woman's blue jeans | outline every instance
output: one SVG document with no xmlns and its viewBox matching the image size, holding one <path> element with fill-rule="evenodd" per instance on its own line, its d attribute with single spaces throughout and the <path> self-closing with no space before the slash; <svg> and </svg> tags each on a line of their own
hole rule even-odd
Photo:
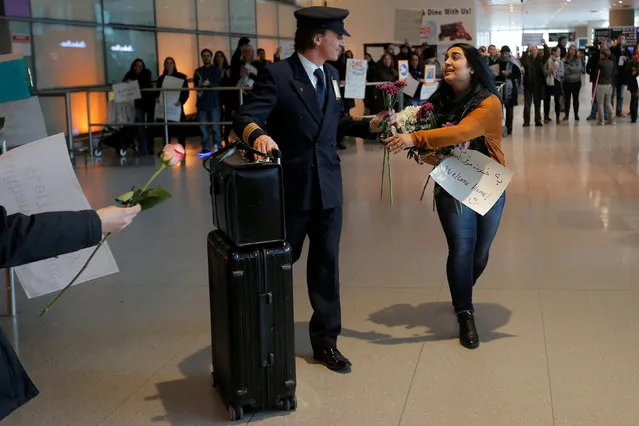
<svg viewBox="0 0 639 426">
<path fill-rule="evenodd" d="M 438 215 L 446 237 L 449 249 L 447 264 L 447 276 L 453 304 L 455 312 L 468 311 L 474 312 L 472 298 L 474 285 L 483 272 L 488 262 L 490 248 L 498 229 L 500 222 L 505 202 L 505 192 L 499 199 L 493 207 L 483 217 L 455 199 L 441 188 L 439 194 L 435 197 Z"/>
</svg>

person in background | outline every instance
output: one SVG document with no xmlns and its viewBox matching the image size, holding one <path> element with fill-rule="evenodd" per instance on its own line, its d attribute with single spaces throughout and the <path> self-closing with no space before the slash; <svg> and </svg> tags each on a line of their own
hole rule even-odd
<svg viewBox="0 0 639 426">
<path fill-rule="evenodd" d="M 411 105 L 416 106 L 420 105 L 421 101 L 420 98 L 422 86 L 425 82 L 424 77 L 425 68 L 421 61 L 419 55 L 414 52 L 410 55 L 409 62 L 409 72 L 412 78 L 420 82 L 415 93 L 415 96 L 411 96 L 405 95 L 405 106 Z"/>
<path fill-rule="evenodd" d="M 505 108 L 506 114 L 506 121 L 507 136 L 512 134 L 514 114 L 514 107 L 518 105 L 518 101 L 519 87 L 521 83 L 521 71 L 519 63 L 513 58 L 509 46 L 503 46 L 500 51 L 499 74 L 496 78 L 496 82 L 504 83 L 503 97 L 502 102 Z"/>
<path fill-rule="evenodd" d="M 153 121 L 155 105 L 155 94 L 144 90 L 141 94 L 141 98 L 134 101 L 135 107 L 135 123 L 148 123 Z M 124 82 L 133 81 L 138 81 L 140 89 L 148 89 L 153 88 L 151 71 L 147 69 L 143 60 L 137 57 L 132 63 L 130 69 L 125 75 L 123 79 Z M 154 155 L 154 139 L 145 126 L 137 126 L 138 150 L 138 155 Z"/>
<path fill-rule="evenodd" d="M 231 59 L 231 68 L 241 65 L 241 61 L 243 49 L 246 45 L 250 45 L 250 39 L 246 37 L 243 37 L 239 39 L 236 50 L 234 52 Z"/>
<path fill-rule="evenodd" d="M 216 51 L 214 56 L 213 65 L 221 69 L 222 73 L 220 84 L 221 87 L 232 87 L 230 75 L 230 67 L 226 55 L 221 51 Z M 221 112 L 223 121 L 228 122 L 232 122 L 233 118 L 232 103 L 232 98 L 237 97 L 237 91 L 223 90 L 219 93 Z M 223 140 L 227 142 L 232 130 L 230 125 L 224 125 Z"/>
<path fill-rule="evenodd" d="M 564 73 L 563 63 L 561 60 L 561 51 L 559 47 L 554 47 L 551 51 L 551 55 L 545 64 L 544 73 L 546 80 L 544 107 L 544 122 L 548 123 L 552 121 L 550 117 L 550 99 L 552 95 L 554 97 L 555 111 L 557 124 L 560 124 L 560 119 L 561 97 L 563 92 L 562 85 Z"/>
<path fill-rule="evenodd" d="M 223 69 L 218 66 L 213 65 L 212 61 L 213 57 L 212 51 L 206 48 L 201 51 L 201 57 L 203 65 L 195 71 L 193 82 L 195 88 L 209 88 L 219 87 L 222 79 Z M 221 104 L 219 91 L 209 91 L 198 91 L 197 110 L 198 122 L 221 122 Z M 197 155 L 201 158 L 207 158 L 211 153 L 211 133 L 209 133 L 209 124 L 200 126 L 202 134 L 201 147 L 201 152 Z M 213 131 L 213 153 L 221 148 L 222 136 L 219 123 L 212 125 Z"/>
<path fill-rule="evenodd" d="M 488 48 L 488 55 L 484 56 L 486 62 L 488 66 L 491 66 L 497 64 L 499 60 L 499 55 L 497 54 L 497 50 L 496 46 L 491 44 Z"/>
<path fill-rule="evenodd" d="M 596 120 L 596 117 L 598 109 L 595 90 L 597 86 L 597 79 L 600 73 L 599 64 L 601 50 L 605 48 L 609 49 L 610 45 L 608 40 L 599 40 L 591 54 L 585 71 L 590 75 L 590 79 L 592 86 L 592 91 L 594 102 L 592 103 L 591 112 L 587 119 L 588 121 L 592 120 Z M 609 117 L 611 112 L 604 106 L 604 110 L 606 121 Z M 615 58 L 612 52 L 610 58 L 615 66 L 616 67 Z M 613 77 L 615 71 L 615 67 L 613 70 Z"/>
<path fill-rule="evenodd" d="M 575 121 L 579 121 L 579 98 L 581 86 L 581 75 L 584 65 L 575 46 L 571 45 L 568 49 L 566 56 L 563 59 L 564 72 L 563 89 L 565 102 L 564 107 L 565 115 L 563 120 L 569 120 L 570 103 L 572 96 Z"/>
<path fill-rule="evenodd" d="M 258 48 L 257 51 L 257 60 L 255 61 L 258 66 L 258 70 L 271 63 L 271 61 L 267 60 L 266 57 L 266 53 L 264 49 L 262 48 Z"/>
<path fill-rule="evenodd" d="M 164 71 L 157 81 L 156 87 L 162 88 L 166 76 L 170 76 L 184 81 L 182 87 L 189 89 L 188 88 L 188 82 L 187 77 L 185 74 L 178 72 L 175 60 L 171 57 L 167 57 L 164 62 Z M 185 143 L 186 139 L 183 126 L 169 126 L 170 137 L 173 137 L 173 133 L 177 136 L 179 144 L 186 148 Z M 190 93 L 189 90 L 184 90 L 180 92 L 179 100 L 175 103 L 175 107 L 179 106 L 181 110 L 181 114 L 180 123 L 185 121 L 184 105 L 187 101 Z M 156 92 L 156 102 L 160 104 L 162 96 L 163 96 L 161 92 Z M 166 95 L 170 93 L 169 91 Z"/>
<path fill-rule="evenodd" d="M 613 89 L 616 94 L 616 117 L 623 118 L 627 117 L 623 113 L 623 94 L 627 84 L 627 80 L 626 63 L 632 56 L 626 43 L 625 35 L 619 35 L 616 45 L 610 48 L 611 55 L 614 55 L 615 65 L 615 71 L 613 77 Z"/>
<path fill-rule="evenodd" d="M 557 46 L 560 50 L 560 58 L 562 59 L 565 57 L 567 53 L 567 49 L 568 37 L 564 36 L 561 36 L 558 41 L 558 45 Z"/>
<path fill-rule="evenodd" d="M 242 53 L 239 64 L 239 68 L 231 68 L 231 77 L 234 81 L 237 77 L 238 81 L 236 85 L 244 89 L 251 89 L 259 73 L 260 65 L 258 61 L 254 59 L 254 51 L 252 45 L 248 44 L 243 46 Z M 249 92 L 245 92 L 245 96 L 249 94 Z"/>
<path fill-rule="evenodd" d="M 395 57 L 396 61 L 403 60 L 409 60 L 410 56 L 412 52 L 412 49 L 410 45 L 411 44 L 405 43 L 404 44 L 400 46 L 400 53 Z"/>
<path fill-rule="evenodd" d="M 531 44 L 522 56 L 521 63 L 524 70 L 524 76 L 523 80 L 524 90 L 524 97 L 523 126 L 527 128 L 530 124 L 531 112 L 531 106 L 534 102 L 535 113 L 534 114 L 535 125 L 539 127 L 543 126 L 541 115 L 541 102 L 544 97 L 546 85 L 544 75 L 544 69 L 545 63 L 550 55 L 550 51 L 543 41 L 544 47 L 544 54 L 539 53 L 537 46 Z"/>
<path fill-rule="evenodd" d="M 598 125 L 604 125 L 604 109 L 606 108 L 611 112 L 606 124 L 615 125 L 615 120 L 614 111 L 612 107 L 612 99 L 614 72 L 614 64 L 611 58 L 611 53 L 609 48 L 603 48 L 600 50 L 599 69 L 599 80 L 596 93 L 597 109 L 598 107 L 597 115 Z"/>
<path fill-rule="evenodd" d="M 368 114 L 375 111 L 375 95 L 376 91 L 374 86 L 366 86 L 364 104 Z M 367 73 L 366 79 L 368 83 L 375 82 L 376 72 L 376 67 L 377 65 L 373 58 L 371 54 L 365 53 L 365 58 L 368 64 Z"/>
<path fill-rule="evenodd" d="M 632 67 L 629 64 L 626 68 L 628 87 L 629 92 L 631 93 L 630 106 L 631 122 L 636 123 L 638 118 L 639 100 L 639 85 L 637 81 L 637 77 L 639 74 L 637 69 Z M 635 54 L 639 53 L 639 44 L 634 45 L 633 53 Z"/>
<path fill-rule="evenodd" d="M 399 134 L 383 140 L 392 153 L 400 153 L 406 148 L 415 146 L 433 150 L 441 147 L 454 146 L 469 141 L 469 150 L 476 150 L 505 166 L 505 161 L 501 146 L 502 134 L 502 106 L 492 73 L 478 50 L 469 44 L 459 43 L 451 46 L 446 53 L 444 65 L 444 79 L 429 100 L 434 106 L 438 127 L 430 130 L 422 130 L 407 134 Z M 447 276 L 454 309 L 459 327 L 459 342 L 464 348 L 473 349 L 479 347 L 480 341 L 474 318 L 473 289 L 488 264 L 490 248 L 498 230 L 506 198 L 505 192 L 484 216 L 463 205 L 438 185 L 435 201 L 440 222 L 448 243 Z M 437 164 L 440 160 L 435 154 L 423 158 L 429 164 Z M 429 259 L 425 253 L 423 260 L 428 263 Z M 371 128 L 375 128 L 374 119 Z"/>
<path fill-rule="evenodd" d="M 393 82 L 397 80 L 398 75 L 398 71 L 393 58 L 390 53 L 385 53 L 381 58 L 375 69 L 375 76 L 374 81 L 378 83 L 385 82 Z M 383 98 L 376 90 L 375 95 L 375 109 L 374 114 L 384 110 Z"/>
<path fill-rule="evenodd" d="M 486 46 L 480 46 L 479 50 L 482 57 L 488 56 L 488 54 Z"/>
<path fill-rule="evenodd" d="M 29 215 L 19 213 L 8 215 L 6 209 L 0 205 L 0 268 L 15 267 L 96 246 L 102 238 L 103 234 L 120 232 L 130 224 L 140 211 L 140 205 L 130 208 L 121 208 L 112 206 L 97 210 L 47 212 Z M 0 421 L 37 396 L 39 392 L 26 372 L 8 339 L 0 328 Z"/>
<path fill-rule="evenodd" d="M 437 57 L 437 46 L 433 45 L 429 45 L 424 47 L 421 56 L 422 63 L 425 65 L 435 65 L 436 69 L 436 79 L 443 79 L 442 71 L 442 67 Z"/>
<path fill-rule="evenodd" d="M 281 59 L 281 47 L 278 47 L 274 55 L 273 59 L 273 63 L 279 62 Z"/>
</svg>

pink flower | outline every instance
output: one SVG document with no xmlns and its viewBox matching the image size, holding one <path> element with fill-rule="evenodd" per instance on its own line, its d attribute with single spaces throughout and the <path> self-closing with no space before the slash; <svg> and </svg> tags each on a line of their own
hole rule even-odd
<svg viewBox="0 0 639 426">
<path fill-rule="evenodd" d="M 382 92 L 388 96 L 397 95 L 401 93 L 401 87 L 406 86 L 406 83 L 402 81 L 397 81 L 395 82 L 387 82 L 378 84 L 376 87 L 377 90 Z"/>
<path fill-rule="evenodd" d="M 168 168 L 174 167 L 178 164 L 184 159 L 185 155 L 185 149 L 179 144 L 169 144 L 165 145 L 161 155 L 161 160 Z"/>
</svg>

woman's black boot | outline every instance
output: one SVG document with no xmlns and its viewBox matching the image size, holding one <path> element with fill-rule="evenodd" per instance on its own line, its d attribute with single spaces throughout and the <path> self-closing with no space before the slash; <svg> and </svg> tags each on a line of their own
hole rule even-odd
<svg viewBox="0 0 639 426">
<path fill-rule="evenodd" d="M 457 317 L 459 325 L 459 336 L 460 344 L 465 347 L 469 349 L 475 349 L 480 345 L 479 338 L 474 319 L 474 314 L 470 311 L 464 311 L 457 313 Z"/>
</svg>

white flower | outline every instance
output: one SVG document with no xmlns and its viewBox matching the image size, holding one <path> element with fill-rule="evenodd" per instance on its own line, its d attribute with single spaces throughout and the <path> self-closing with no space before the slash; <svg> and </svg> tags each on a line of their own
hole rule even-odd
<svg viewBox="0 0 639 426">
<path fill-rule="evenodd" d="M 417 123 L 416 117 L 419 107 L 417 106 L 408 106 L 403 110 L 396 115 L 396 119 L 398 130 L 402 133 L 410 133 L 415 132 Z"/>
</svg>

